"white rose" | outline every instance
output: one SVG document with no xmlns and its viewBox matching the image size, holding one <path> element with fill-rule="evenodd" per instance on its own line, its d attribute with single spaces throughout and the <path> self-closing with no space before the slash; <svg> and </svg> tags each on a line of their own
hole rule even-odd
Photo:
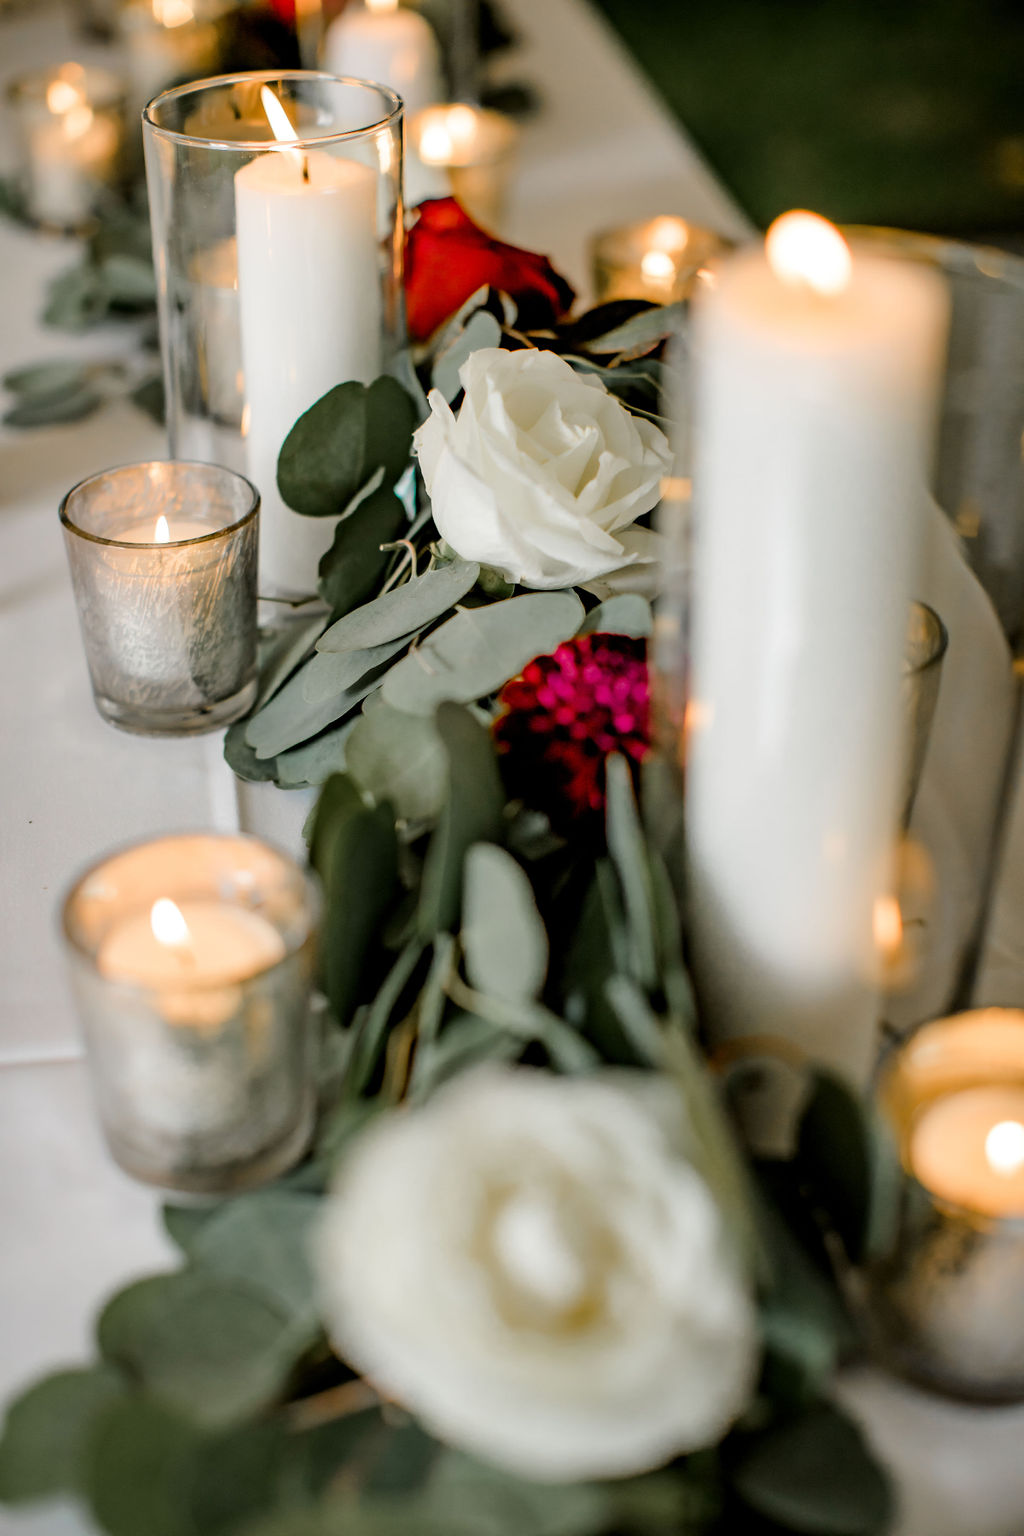
<svg viewBox="0 0 1024 1536">
<path fill-rule="evenodd" d="M 441 1437 L 525 1476 L 549 1481 L 629 1475 L 718 1440 L 748 1399 L 757 1356 L 753 1304 L 705 1179 L 677 1148 L 681 1113 L 677 1093 L 662 1080 L 615 1072 L 567 1080 L 528 1069 L 484 1069 L 463 1075 L 422 1108 L 390 1113 L 365 1133 L 343 1166 L 316 1236 L 315 1259 L 324 1316 L 338 1352 Z"/>
<path fill-rule="evenodd" d="M 459 371 L 465 394 L 457 418 L 438 390 L 430 392 L 431 415 L 416 433 L 414 441 L 439 532 L 460 556 L 498 569 L 507 580 L 543 590 L 582 585 L 621 567 L 656 559 L 657 536 L 630 525 L 659 502 L 661 478 L 671 471 L 671 455 L 666 436 L 652 423 L 632 415 L 596 377 L 580 375 L 555 353 L 534 350 L 508 351 L 492 348 L 475 351 Z"/>
</svg>

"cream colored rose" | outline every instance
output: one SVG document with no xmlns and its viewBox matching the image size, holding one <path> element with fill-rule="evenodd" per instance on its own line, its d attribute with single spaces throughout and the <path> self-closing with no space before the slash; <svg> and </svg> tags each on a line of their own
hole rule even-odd
<svg viewBox="0 0 1024 1536">
<path fill-rule="evenodd" d="M 316 1237 L 315 1258 L 324 1316 L 337 1351 L 442 1438 L 528 1477 L 550 1481 L 633 1474 L 717 1440 L 747 1401 L 757 1359 L 752 1301 L 707 1184 L 680 1149 L 681 1106 L 670 1084 L 647 1075 L 611 1072 L 570 1080 L 527 1069 L 481 1069 L 458 1078 L 421 1109 L 391 1112 L 364 1134 L 343 1166 Z"/>
<path fill-rule="evenodd" d="M 498 569 L 507 580 L 543 590 L 584 584 L 622 567 L 656 559 L 657 536 L 630 525 L 659 502 L 661 478 L 671 470 L 668 440 L 654 424 L 630 414 L 596 377 L 577 374 L 565 361 L 549 351 L 486 349 L 475 351 L 459 371 L 465 394 L 457 417 L 437 390 L 429 396 L 432 414 L 418 430 L 414 440 L 439 531 L 458 555 Z"/>
</svg>

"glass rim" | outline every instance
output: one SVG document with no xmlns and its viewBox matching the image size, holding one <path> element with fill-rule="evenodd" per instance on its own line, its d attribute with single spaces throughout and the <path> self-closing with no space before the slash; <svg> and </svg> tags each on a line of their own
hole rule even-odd
<svg viewBox="0 0 1024 1536">
<path fill-rule="evenodd" d="M 282 150 L 312 150 L 329 145 L 362 139 L 401 122 L 405 104 L 395 91 L 380 83 L 357 77 L 336 75 L 324 70 L 277 70 L 247 71 L 219 75 L 177 85 L 160 93 L 148 102 L 141 113 L 144 128 L 163 139 L 176 144 L 246 153 Z M 153 110 L 160 104 L 177 100 L 188 94 L 198 95 L 237 84 L 259 82 L 269 84 L 275 81 L 316 81 L 357 87 L 366 92 L 373 92 L 386 108 L 384 116 L 357 129 L 348 129 L 308 138 L 301 137 L 288 141 L 223 139 L 203 134 L 191 134 L 163 126 L 154 119 Z"/>
<path fill-rule="evenodd" d="M 983 243 L 892 226 L 865 224 L 841 224 L 840 231 L 854 244 L 861 240 L 867 249 L 889 247 L 883 254 L 931 263 L 946 273 L 992 279 L 1009 283 L 1014 287 L 1024 289 L 1024 255 Z"/>
<path fill-rule="evenodd" d="M 70 951 L 99 976 L 96 955 L 85 946 L 73 930 L 71 913 L 85 883 L 112 861 L 152 845 L 189 838 L 201 838 L 220 843 L 244 843 L 254 845 L 273 854 L 287 874 L 296 877 L 303 894 L 306 920 L 300 934 L 291 942 L 279 934 L 285 944 L 285 953 L 278 959 L 234 980 L 216 981 L 182 978 L 166 985 L 159 985 L 117 977 L 103 977 L 105 984 L 147 997 L 158 997 L 170 991 L 176 994 L 196 994 L 246 984 L 268 975 L 289 962 L 315 936 L 320 909 L 320 885 L 312 869 L 302 867 L 294 857 L 276 844 L 254 834 L 241 831 L 233 832 L 196 828 L 165 832 L 159 835 L 136 838 L 109 849 L 74 878 L 61 903 L 59 923 L 60 931 Z M 241 904 L 223 902 L 225 906 Z"/>
<path fill-rule="evenodd" d="M 261 506 L 260 492 L 248 478 L 226 467 L 197 460 L 152 459 L 116 465 L 87 476 L 70 488 L 61 500 L 58 510 L 61 523 L 70 532 L 81 538 L 99 545 L 126 550 L 162 550 L 179 549 L 192 545 L 205 545 L 234 534 L 257 516 Z M 242 514 L 226 526 L 184 539 L 161 541 L 121 540 L 94 533 L 75 522 L 68 509 L 71 499 L 93 483 L 128 470 L 146 469 L 154 465 L 170 465 L 214 471 L 217 475 L 231 478 L 245 486 L 249 493 L 249 505 Z"/>
</svg>

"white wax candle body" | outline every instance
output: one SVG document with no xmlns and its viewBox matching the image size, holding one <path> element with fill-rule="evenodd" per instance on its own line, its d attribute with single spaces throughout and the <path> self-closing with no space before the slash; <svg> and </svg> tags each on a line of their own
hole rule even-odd
<svg viewBox="0 0 1024 1536">
<path fill-rule="evenodd" d="M 424 17 L 408 9 L 372 10 L 361 4 L 348 5 L 327 29 L 324 47 L 324 68 L 331 73 L 380 83 L 395 91 L 403 100 L 407 120 L 413 114 L 443 99 L 440 49 L 432 28 Z"/>
<path fill-rule="evenodd" d="M 128 5 L 122 13 L 120 25 L 126 54 L 126 66 L 130 84 L 130 115 L 137 121 L 142 110 L 155 96 L 176 83 L 207 77 L 217 67 L 218 37 L 215 24 L 208 21 L 189 20 L 177 25 L 165 25 L 154 14 L 149 4 Z"/>
<path fill-rule="evenodd" d="M 732 258 L 699 304 L 696 329 L 697 511 L 692 637 L 693 703 L 687 774 L 687 841 L 691 883 L 695 974 L 710 1029 L 718 1038 L 780 1036 L 862 1083 L 874 1058 L 877 1003 L 872 921 L 875 899 L 884 891 L 895 825 L 902 736 L 900 673 L 917 544 L 917 513 L 926 467 L 945 318 L 945 294 L 932 273 L 857 256 L 848 287 L 834 295 L 785 287 L 758 250 Z"/>
<path fill-rule="evenodd" d="M 322 152 L 288 150 L 261 155 L 236 173 L 239 306 L 246 401 L 249 475 L 261 493 L 260 592 L 275 595 L 304 595 L 315 591 L 318 561 L 332 543 L 336 519 L 302 517 L 288 509 L 277 491 L 276 468 L 281 444 L 299 416 L 335 385 L 352 380 L 368 384 L 381 372 L 381 292 L 376 231 L 376 176 L 369 167 Z"/>
<path fill-rule="evenodd" d="M 85 107 L 86 126 L 78 133 L 74 113 L 39 121 L 30 131 L 28 140 L 27 197 L 29 212 L 37 221 L 64 229 L 73 229 L 85 223 L 93 212 L 100 189 L 111 181 L 119 149 L 119 134 L 115 123 L 108 116 L 95 116 Z"/>
<path fill-rule="evenodd" d="M 911 1134 L 909 1159 L 916 1178 L 935 1195 L 961 1207 L 997 1217 L 1024 1217 L 1024 1156 L 1011 1155 L 1000 1167 L 998 1134 L 994 1146 L 988 1140 L 997 1126 L 1005 1135 L 1008 1126 L 1012 1142 L 1024 1137 L 1024 1085 L 992 1085 L 968 1088 L 945 1096 L 921 1111 Z"/>
</svg>

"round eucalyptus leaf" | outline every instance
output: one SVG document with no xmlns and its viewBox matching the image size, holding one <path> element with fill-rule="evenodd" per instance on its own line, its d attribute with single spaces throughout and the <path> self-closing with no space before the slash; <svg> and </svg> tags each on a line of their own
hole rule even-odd
<svg viewBox="0 0 1024 1536">
<path fill-rule="evenodd" d="M 383 375 L 367 387 L 355 381 L 338 384 L 305 412 L 294 425 L 282 445 L 278 464 L 277 485 L 286 503 L 295 511 L 308 516 L 338 515 L 378 469 L 384 468 L 384 485 L 392 487 L 408 465 L 412 434 L 416 424 L 416 407 L 408 394 L 396 380 Z"/>
<path fill-rule="evenodd" d="M 97 1423 L 89 1450 L 89 1461 L 86 1475 L 88 1500 L 98 1525 L 112 1536 L 196 1536 L 188 1504 L 190 1461 L 201 1443 L 199 1432 L 174 1414 L 146 1398 L 128 1397 L 109 1408 Z"/>
<path fill-rule="evenodd" d="M 459 560 L 427 572 L 351 611 L 327 629 L 316 643 L 319 652 L 341 652 L 373 646 L 414 633 L 446 612 L 471 590 L 479 575 L 480 565 Z"/>
<path fill-rule="evenodd" d="M 34 1385 L 9 1406 L 0 1447 L 0 1502 L 14 1504 L 79 1490 L 83 1478 L 88 1437 L 98 1416 L 125 1393 L 123 1378 L 112 1368 L 100 1366 L 93 1369 L 71 1370 L 55 1374 Z"/>
<path fill-rule="evenodd" d="M 469 849 L 465 859 L 462 938 L 468 976 L 475 989 L 512 1002 L 524 1002 L 537 998 L 544 983 L 548 960 L 548 937 L 527 875 L 512 855 L 496 845 L 481 842 Z"/>
<path fill-rule="evenodd" d="M 395 710 L 382 700 L 380 704 L 363 714 L 356 722 L 346 744 L 346 760 L 348 771 L 359 787 L 379 801 L 389 800 L 397 818 L 410 822 L 428 821 L 436 818 L 444 801 L 447 782 L 447 759 L 433 720 Z"/>
</svg>

